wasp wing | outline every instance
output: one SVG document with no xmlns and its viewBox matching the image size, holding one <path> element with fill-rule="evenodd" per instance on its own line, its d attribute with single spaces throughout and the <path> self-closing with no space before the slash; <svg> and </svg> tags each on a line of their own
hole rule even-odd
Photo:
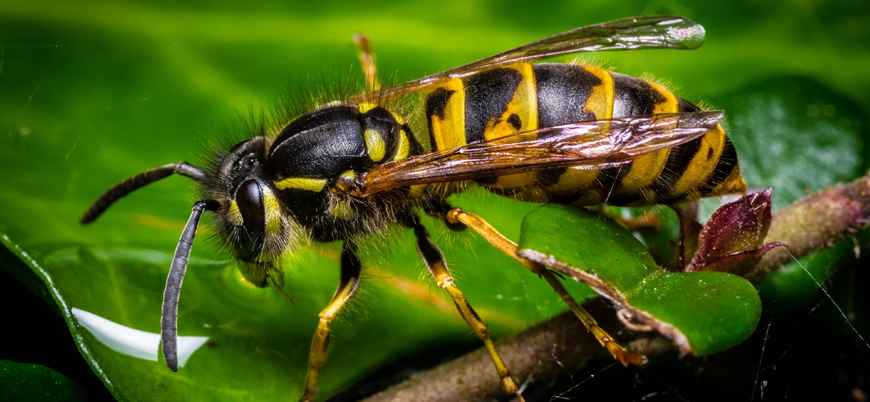
<svg viewBox="0 0 870 402">
<path fill-rule="evenodd" d="M 682 17 L 665 15 L 661 16 L 633 17 L 575 29 L 533 42 L 506 52 L 452 69 L 405 83 L 354 97 L 353 102 L 368 99 L 389 99 L 407 94 L 454 79 L 470 75 L 485 69 L 517 63 L 533 61 L 573 53 L 614 50 L 653 49 L 695 49 L 703 43 L 705 33 L 702 26 L 688 19 Z"/>
<path fill-rule="evenodd" d="M 621 119 L 589 121 L 528 131 L 489 141 L 474 143 L 382 164 L 359 176 L 354 194 L 364 196 L 399 187 L 422 184 L 485 178 L 552 168 L 570 167 L 593 170 L 608 168 L 627 163 L 641 155 L 677 146 L 698 138 L 718 125 L 724 114 L 721 110 L 705 112 L 662 114 Z"/>
</svg>

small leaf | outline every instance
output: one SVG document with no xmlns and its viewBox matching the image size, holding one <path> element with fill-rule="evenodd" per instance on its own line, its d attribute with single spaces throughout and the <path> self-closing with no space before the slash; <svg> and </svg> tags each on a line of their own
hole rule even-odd
<svg viewBox="0 0 870 402">
<path fill-rule="evenodd" d="M 533 210 L 524 218 L 517 254 L 585 283 L 597 292 L 613 302 L 620 310 L 620 316 L 656 330 L 671 339 L 684 354 L 691 353 L 700 356 L 724 350 L 740 343 L 752 333 L 760 317 L 761 305 L 755 288 L 743 277 L 719 272 L 691 272 L 667 273 L 660 270 L 644 246 L 622 226 L 589 210 L 562 205 L 547 204 Z"/>
<path fill-rule="evenodd" d="M 784 245 L 780 243 L 762 244 L 771 223 L 771 189 L 761 192 L 749 194 L 733 202 L 724 205 L 715 211 L 701 232 L 698 242 L 698 251 L 692 263 L 685 270 L 690 272 L 702 270 L 728 272 L 740 275 L 751 269 L 764 253 L 777 246 Z"/>
<path fill-rule="evenodd" d="M 545 204 L 535 209 L 524 217 L 518 247 L 518 254 L 546 265 L 561 264 L 573 268 L 559 271 L 596 288 L 588 281 L 592 281 L 598 286 L 610 286 L 618 294 L 629 292 L 639 286 L 645 278 L 657 271 L 658 266 L 645 248 L 631 233 L 614 221 L 589 210 L 558 204 Z M 551 260 L 550 264 L 537 260 Z"/>
<path fill-rule="evenodd" d="M 627 303 L 635 309 L 633 318 L 655 328 L 673 340 L 683 353 L 689 352 L 698 357 L 722 351 L 737 345 L 751 335 L 760 319 L 761 303 L 755 288 L 744 278 L 721 272 L 692 272 L 690 273 L 663 273 L 650 280 L 640 289 L 627 297 Z M 680 332 L 668 335 L 672 328 Z M 655 320 L 646 319 L 644 315 L 648 315 Z"/>
</svg>

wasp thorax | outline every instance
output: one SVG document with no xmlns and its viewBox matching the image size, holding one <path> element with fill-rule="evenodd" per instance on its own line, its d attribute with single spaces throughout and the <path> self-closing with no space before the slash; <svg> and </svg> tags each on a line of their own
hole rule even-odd
<svg viewBox="0 0 870 402">
<path fill-rule="evenodd" d="M 339 104 L 326 106 L 301 116 L 283 128 L 269 150 L 269 174 L 276 181 L 288 178 L 308 178 L 335 179 L 348 171 L 362 172 L 380 162 L 406 158 L 411 148 L 410 131 L 401 118 L 382 107 L 372 104 Z"/>
<path fill-rule="evenodd" d="M 357 185 L 356 177 L 380 163 L 400 160 L 421 152 L 421 148 L 413 138 L 410 128 L 400 116 L 379 105 L 371 103 L 339 103 L 330 104 L 300 116 L 281 129 L 268 151 L 266 170 L 279 198 L 287 210 L 315 241 L 328 241 L 346 239 L 376 230 L 388 223 L 383 211 L 400 209 L 394 198 L 372 197 L 364 200 L 354 197 L 353 191 Z"/>
</svg>

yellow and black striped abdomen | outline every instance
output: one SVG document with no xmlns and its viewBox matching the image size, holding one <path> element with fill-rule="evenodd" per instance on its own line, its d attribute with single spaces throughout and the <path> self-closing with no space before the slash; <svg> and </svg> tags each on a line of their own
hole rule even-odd
<svg viewBox="0 0 870 402">
<path fill-rule="evenodd" d="M 426 110 L 432 146 L 436 149 L 444 149 L 473 142 L 494 139 L 520 132 L 579 122 L 701 110 L 697 106 L 680 98 L 661 86 L 639 78 L 610 72 L 599 68 L 572 64 L 522 64 L 487 70 L 474 75 L 450 81 L 429 92 L 426 98 Z M 599 170 L 555 169 L 517 174 L 479 181 L 494 193 L 528 201 L 573 203 L 579 205 L 606 203 L 614 205 L 643 205 L 679 203 L 704 197 L 745 191 L 745 184 L 740 174 L 734 149 L 720 126 L 701 137 L 680 146 L 645 155 L 617 168 Z"/>
</svg>

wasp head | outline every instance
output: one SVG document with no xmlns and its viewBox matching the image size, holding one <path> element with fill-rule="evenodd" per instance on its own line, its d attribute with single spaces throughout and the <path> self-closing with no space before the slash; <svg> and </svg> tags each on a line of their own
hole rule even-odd
<svg viewBox="0 0 870 402">
<path fill-rule="evenodd" d="M 242 273 L 248 281 L 259 286 L 265 286 L 268 273 L 273 268 L 273 263 L 298 231 L 293 229 L 294 223 L 276 196 L 274 188 L 265 171 L 267 140 L 263 136 L 240 142 L 221 158 L 213 175 L 213 180 L 206 186 L 210 196 L 220 202 L 221 206 L 218 212 L 218 224 L 221 232 L 242 263 Z"/>
</svg>

